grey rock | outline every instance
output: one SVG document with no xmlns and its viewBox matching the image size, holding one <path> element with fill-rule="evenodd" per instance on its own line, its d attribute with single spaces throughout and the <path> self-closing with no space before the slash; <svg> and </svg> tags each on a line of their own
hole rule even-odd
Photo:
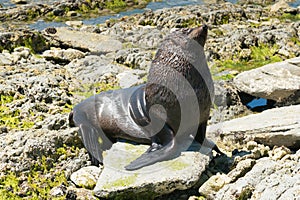
<svg viewBox="0 0 300 200">
<path fill-rule="evenodd" d="M 218 174 L 209 178 L 199 189 L 199 193 L 209 199 L 213 199 L 213 198 L 216 194 L 224 185 L 229 184 L 231 180 L 227 175 L 223 174 Z"/>
<path fill-rule="evenodd" d="M 287 2 L 286 0 L 280 0 L 274 4 L 270 7 L 270 11 L 273 12 L 277 12 L 282 9 L 285 9 L 290 7 Z"/>
<path fill-rule="evenodd" d="M 148 73 L 142 70 L 127 70 L 125 71 L 120 73 L 115 77 L 119 80 L 119 84 L 121 88 L 126 88 L 137 85 L 144 83 L 145 81 L 140 79 Z"/>
<path fill-rule="evenodd" d="M 78 50 L 74 49 L 50 49 L 52 50 L 47 50 L 43 52 L 42 56 L 48 60 L 52 60 L 60 62 L 70 62 L 75 59 L 79 59 L 84 57 L 85 55 L 84 53 Z"/>
<path fill-rule="evenodd" d="M 299 154 L 293 156 L 296 157 L 296 161 L 294 160 L 283 160 L 275 161 L 269 158 L 263 158 L 259 159 L 251 170 L 244 176 L 240 178 L 235 182 L 226 185 L 216 194 L 214 199 L 238 199 L 242 198 L 261 199 L 294 199 L 298 198 L 300 187 L 299 183 L 300 177 L 299 171 L 300 167 L 298 160 L 299 160 Z"/>
<path fill-rule="evenodd" d="M 76 184 L 77 186 L 88 189 L 93 189 L 95 186 L 99 177 L 101 170 L 99 167 L 93 166 L 86 166 L 88 167 L 84 167 L 75 172 L 71 174 L 70 178 L 72 182 Z"/>
<path fill-rule="evenodd" d="M 81 21 L 66 21 L 66 25 L 73 27 L 76 27 L 84 25 L 83 24 L 83 22 Z"/>
<path fill-rule="evenodd" d="M 234 78 L 234 84 L 239 90 L 244 92 L 253 96 L 260 97 L 277 101 L 283 101 L 287 98 L 293 95 L 300 90 L 300 57 L 295 58 L 291 59 L 285 61 L 266 65 L 260 68 L 255 69 L 248 71 L 243 72 L 238 75 Z"/>
<path fill-rule="evenodd" d="M 98 34 L 94 33 L 84 32 L 72 30 L 68 28 L 63 27 L 61 28 L 56 28 L 56 32 L 50 32 L 44 31 L 45 36 L 51 37 L 52 40 L 55 40 L 64 45 L 69 47 L 74 48 L 85 50 L 96 54 L 103 54 L 111 52 L 114 52 L 121 49 L 123 44 L 119 41 L 108 36 Z"/>
<path fill-rule="evenodd" d="M 117 52 L 115 60 L 117 63 L 122 64 L 128 67 L 135 69 L 149 69 L 151 62 L 152 58 L 152 54 L 149 52 L 144 52 L 137 48 L 128 48 L 130 49 L 121 50 Z"/>
<path fill-rule="evenodd" d="M 82 188 L 68 187 L 68 190 L 69 196 L 74 196 L 72 197 L 76 196 L 76 198 L 76 200 L 97 200 L 99 199 L 95 197 L 92 190 Z M 75 199 L 75 198 L 69 198 L 71 199 Z M 68 198 L 68 195 L 67 196 Z"/>
<path fill-rule="evenodd" d="M 170 193 L 175 190 L 183 190 L 192 187 L 199 179 L 209 162 L 209 157 L 199 152 L 193 152 L 191 151 L 183 152 L 181 156 L 175 159 L 156 163 L 138 170 L 132 171 L 127 171 L 123 168 L 133 160 L 140 156 L 148 147 L 147 145 L 135 145 L 124 143 L 120 143 L 118 142 L 113 145 L 111 149 L 104 153 L 104 168 L 94 189 L 95 195 L 102 198 L 116 198 L 124 196 L 128 197 L 133 196 L 141 198 L 146 196 L 153 198 L 160 195 Z"/>
<path fill-rule="evenodd" d="M 247 143 L 247 141 L 254 140 L 258 142 L 266 145 L 275 146 L 279 146 L 283 145 L 290 148 L 300 148 L 300 120 L 299 122 L 300 105 L 293 106 L 289 106 L 278 108 L 270 109 L 258 114 L 253 114 L 243 117 L 227 121 L 212 125 L 208 127 L 208 134 L 214 141 L 218 140 L 221 142 L 226 142 Z M 220 141 L 220 134 L 222 139 Z"/>
<path fill-rule="evenodd" d="M 51 131 L 44 129 L 26 131 L 22 131 L 5 133 L 0 135 L 0 169 L 5 169 L 19 172 L 28 170 L 37 163 L 37 158 L 47 157 L 50 167 L 57 155 L 57 149 L 65 144 L 66 145 L 74 145 L 81 146 L 81 141 L 76 135 L 77 127 L 72 129 L 56 131 Z"/>
<path fill-rule="evenodd" d="M 13 64 L 13 60 L 9 57 L 11 56 L 8 56 L 2 53 L 0 53 L 0 65 L 12 65 Z"/>
<path fill-rule="evenodd" d="M 66 66 L 67 69 L 74 74 L 74 77 L 78 80 L 80 85 L 90 83 L 88 84 L 94 83 L 101 82 L 103 78 L 103 76 L 108 74 L 112 76 L 116 76 L 116 75 L 125 70 L 121 66 L 113 64 L 111 64 L 111 60 L 98 56 L 94 55 L 89 55 L 91 56 L 86 56 L 85 58 L 73 61 Z"/>
<path fill-rule="evenodd" d="M 57 186 L 51 189 L 50 192 L 51 197 L 58 198 L 56 197 L 61 197 L 65 195 L 67 191 L 67 189 L 65 185 L 59 185 L 61 186 Z"/>
</svg>

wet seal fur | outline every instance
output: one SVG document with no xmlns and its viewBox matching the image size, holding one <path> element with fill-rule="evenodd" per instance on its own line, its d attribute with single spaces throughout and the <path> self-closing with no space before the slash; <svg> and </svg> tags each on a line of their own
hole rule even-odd
<svg viewBox="0 0 300 200">
<path fill-rule="evenodd" d="M 126 170 L 135 170 L 155 163 L 160 161 L 167 160 L 177 157 L 182 150 L 186 150 L 194 140 L 202 145 L 205 139 L 206 127 L 213 96 L 213 82 L 207 65 L 203 48 L 207 37 L 208 27 L 204 24 L 203 26 L 191 29 L 182 29 L 175 31 L 165 38 L 157 52 L 150 69 L 148 76 L 148 81 L 146 84 L 125 89 L 103 92 L 93 96 L 76 105 L 70 115 L 70 123 L 73 123 L 80 128 L 79 133 L 85 146 L 90 154 L 94 163 L 102 162 L 102 152 L 110 148 L 112 144 L 121 138 L 139 143 L 146 143 L 151 145 L 147 151 L 138 158 L 125 167 Z"/>
</svg>

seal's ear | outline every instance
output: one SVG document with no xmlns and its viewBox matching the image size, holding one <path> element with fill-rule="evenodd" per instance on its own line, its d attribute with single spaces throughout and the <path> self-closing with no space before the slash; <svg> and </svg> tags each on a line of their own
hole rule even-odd
<svg viewBox="0 0 300 200">
<path fill-rule="evenodd" d="M 192 29 L 188 35 L 190 39 L 193 39 L 197 41 L 200 45 L 204 47 L 207 37 L 208 31 L 208 26 L 204 24 L 204 25 L 201 26 L 196 28 Z"/>
<path fill-rule="evenodd" d="M 75 127 L 75 124 L 73 118 L 73 111 L 71 111 L 68 118 L 69 120 L 69 126 L 71 127 Z"/>
</svg>

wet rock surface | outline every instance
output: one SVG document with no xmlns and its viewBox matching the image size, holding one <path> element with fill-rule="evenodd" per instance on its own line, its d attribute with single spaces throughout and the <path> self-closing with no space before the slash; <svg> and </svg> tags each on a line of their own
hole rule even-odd
<svg viewBox="0 0 300 200">
<path fill-rule="evenodd" d="M 0 184 L 6 185 L 0 191 L 1 195 L 8 194 L 20 197 L 35 198 L 38 193 L 41 198 L 93 199 L 106 197 L 123 199 L 129 197 L 149 199 L 194 199 L 198 198 L 217 199 L 295 199 L 299 193 L 299 112 L 299 77 L 300 27 L 299 18 L 300 9 L 282 6 L 275 12 L 270 12 L 275 7 L 253 4 L 237 5 L 222 3 L 200 6 L 191 6 L 151 11 L 111 21 L 95 26 L 72 22 L 68 28 L 49 27 L 42 32 L 5 25 L 1 26 L 0 43 Z M 176 28 L 193 27 L 203 23 L 207 23 L 210 29 L 205 51 L 210 68 L 215 80 L 215 104 L 212 109 L 210 123 L 207 134 L 226 155 L 216 155 L 209 157 L 194 151 L 183 152 L 177 159 L 155 164 L 155 167 L 164 166 L 156 172 L 147 169 L 130 173 L 125 172 L 122 167 L 134 158 L 122 159 L 125 155 L 134 157 L 146 150 L 148 146 L 117 143 L 107 153 L 103 167 L 91 166 L 91 161 L 77 134 L 78 129 L 69 127 L 68 116 L 72 106 L 89 96 L 102 91 L 119 88 L 125 88 L 145 82 L 150 65 L 157 48 L 165 35 Z M 254 114 L 245 104 L 244 99 L 262 97 L 275 102 L 265 112 Z M 4 10 L 0 15 L 1 19 L 6 20 L 8 16 L 21 20 L 33 5 L 29 5 L 21 12 L 22 7 Z M 48 6 L 36 5 L 35 9 L 63 16 L 67 15 L 60 4 L 52 11 Z M 47 185 L 47 193 L 40 192 L 43 188 L 35 185 Z M 82 5 L 75 1 L 66 3 L 71 6 Z M 70 9 L 68 15 L 78 15 L 75 10 Z M 255 71 L 242 72 L 256 67 Z M 131 145 L 126 149 L 121 145 Z M 7 185 L 12 181 L 17 184 Z"/>
</svg>

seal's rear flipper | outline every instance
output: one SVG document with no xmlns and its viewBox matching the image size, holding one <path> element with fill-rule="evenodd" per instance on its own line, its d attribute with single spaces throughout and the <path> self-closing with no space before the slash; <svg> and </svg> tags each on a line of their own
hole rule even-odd
<svg viewBox="0 0 300 200">
<path fill-rule="evenodd" d="M 168 160 L 172 159 L 179 156 L 180 154 L 180 152 L 176 150 L 175 145 L 175 140 L 172 140 L 171 142 L 159 149 L 151 151 L 152 147 L 151 146 L 148 150 L 135 160 L 130 163 L 129 165 L 125 166 L 125 169 L 130 171 L 139 169 L 143 167 L 148 166 L 157 162 Z"/>
</svg>

